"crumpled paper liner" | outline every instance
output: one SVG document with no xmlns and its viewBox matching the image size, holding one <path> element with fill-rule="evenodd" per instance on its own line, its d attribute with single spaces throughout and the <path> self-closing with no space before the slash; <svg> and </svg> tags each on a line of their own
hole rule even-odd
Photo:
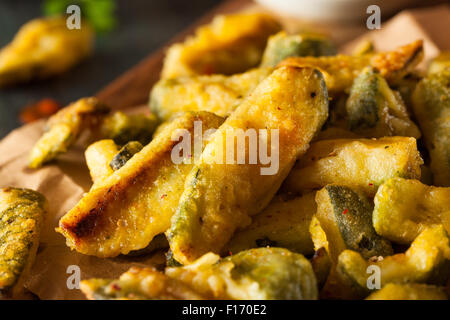
<svg viewBox="0 0 450 320">
<path fill-rule="evenodd" d="M 70 210 L 90 187 L 91 183 L 88 171 L 84 159 L 85 146 L 78 144 L 67 154 L 60 157 L 54 164 L 48 165 L 38 170 L 31 170 L 26 168 L 28 153 L 33 145 L 41 135 L 44 122 L 40 121 L 22 127 L 12 132 L 0 142 L 0 187 L 8 186 L 30 188 L 38 191 L 45 195 L 49 202 L 49 209 L 46 217 L 36 260 L 25 286 L 29 290 L 41 299 L 85 299 L 78 289 L 69 290 L 67 284 L 67 280 L 71 274 L 67 274 L 67 269 L 71 264 L 80 267 L 82 279 L 97 277 L 105 278 L 118 276 L 132 266 L 161 266 L 164 262 L 164 256 L 160 254 L 140 257 L 126 257 L 122 256 L 111 259 L 104 259 L 83 255 L 71 250 L 66 246 L 64 237 L 54 231 L 60 217 Z M 382 26 L 381 30 L 368 32 L 365 36 L 373 40 L 378 50 L 387 50 L 417 39 L 423 39 L 425 43 L 426 57 L 431 58 L 438 54 L 440 50 L 450 50 L 450 40 L 447 33 L 450 28 L 450 10 L 447 5 L 434 8 L 409 11 L 401 13 Z M 350 52 L 359 38 L 343 47 L 343 52 Z M 131 108 L 130 112 L 139 112 L 147 107 Z"/>
</svg>

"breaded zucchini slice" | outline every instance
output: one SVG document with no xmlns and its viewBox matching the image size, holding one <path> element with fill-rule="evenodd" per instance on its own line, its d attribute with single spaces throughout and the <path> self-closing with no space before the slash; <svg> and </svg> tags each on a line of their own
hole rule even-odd
<svg viewBox="0 0 450 320">
<path fill-rule="evenodd" d="M 309 230 L 314 247 L 314 251 L 318 251 L 322 248 L 326 248 L 325 249 L 328 253 L 328 249 L 329 245 L 327 239 L 326 234 L 322 227 L 321 228 L 320 222 L 317 217 L 317 214 L 314 214 L 312 218 L 310 223 Z"/>
<path fill-rule="evenodd" d="M 177 113 L 185 111 L 208 111 L 224 117 L 229 116 L 249 93 L 253 91 L 256 86 L 273 71 L 273 68 L 255 68 L 243 73 L 229 76 L 221 75 L 209 75 L 185 77 L 181 77 L 169 79 L 162 79 L 154 85 L 151 92 L 149 105 L 151 110 L 161 119 L 166 120 Z"/>
<path fill-rule="evenodd" d="M 92 144 L 86 149 L 85 153 L 85 157 L 87 165 L 89 169 L 90 175 L 93 182 L 95 184 L 111 175 L 115 171 L 111 168 L 110 164 L 113 159 L 119 151 L 117 144 L 111 139 L 106 139 L 104 140 L 100 140 Z"/>
<path fill-rule="evenodd" d="M 336 263 L 341 252 L 347 249 L 353 250 L 360 253 L 366 259 L 375 256 L 386 256 L 391 255 L 393 251 L 390 243 L 378 235 L 372 225 L 372 219 L 373 205 L 366 195 L 355 191 L 347 187 L 338 185 L 328 185 L 316 193 L 317 212 L 316 215 L 325 234 L 328 244 L 328 251 L 333 262 Z"/>
<path fill-rule="evenodd" d="M 175 259 L 184 265 L 191 262 L 210 251 L 218 253 L 230 239 L 236 229 L 245 227 L 251 223 L 251 217 L 266 207 L 299 156 L 305 152 L 313 136 L 318 132 L 328 116 L 328 99 L 326 87 L 320 72 L 309 68 L 283 67 L 276 70 L 256 88 L 214 134 L 202 154 L 200 163 L 192 170 L 186 181 L 186 187 L 167 235 Z M 264 164 L 256 158 L 251 164 L 249 149 L 253 148 L 253 157 L 274 142 L 273 151 L 277 161 L 276 169 L 273 162 L 269 164 L 270 160 Z M 246 143 L 244 135 L 248 133 L 247 129 L 255 130 L 255 135 L 261 135 L 261 129 L 268 129 L 266 144 Z M 245 163 L 239 163 L 233 158 L 231 162 L 225 160 L 227 138 L 236 156 L 236 149 L 243 157 Z M 247 146 L 237 146 L 235 142 L 235 136 L 240 136 Z M 270 141 L 275 137 L 278 132 L 278 140 Z"/>
<path fill-rule="evenodd" d="M 230 299 L 234 300 L 255 299 L 259 300 L 290 299 L 304 300 L 317 299 L 317 288 L 315 276 L 309 261 L 300 254 L 293 253 L 285 249 L 277 248 L 259 248 L 241 252 L 237 254 L 221 259 L 217 254 L 207 253 L 190 265 L 166 269 L 164 274 L 149 268 L 132 268 L 117 280 L 103 279 L 95 279 L 85 280 L 80 283 L 81 290 L 90 299 L 181 299 L 185 300 L 200 299 Z"/>
<path fill-rule="evenodd" d="M 424 58 L 423 40 L 417 40 L 409 44 L 399 47 L 392 51 L 376 53 L 371 60 L 370 65 L 376 69 L 387 81 L 389 84 L 393 85 L 397 83 L 413 70 Z"/>
<path fill-rule="evenodd" d="M 172 160 L 172 149 L 181 142 L 171 136 L 185 132 L 193 136 L 194 121 L 201 121 L 204 130 L 220 127 L 223 119 L 210 113 L 201 112 L 199 113 L 188 113 L 175 119 L 151 142 L 129 160 L 124 166 L 96 185 L 82 198 L 76 206 L 60 219 L 58 231 L 66 237 L 67 245 L 81 253 L 101 257 L 112 257 L 145 248 L 155 236 L 167 230 L 170 226 L 170 219 L 175 210 L 184 187 L 185 178 L 194 166 L 190 154 L 182 154 L 182 162 L 178 164 Z M 194 138 L 189 142 L 193 151 Z"/>
<path fill-rule="evenodd" d="M 124 145 L 113 158 L 109 164 L 110 167 L 115 171 L 119 169 L 125 165 L 135 154 L 142 150 L 143 146 L 140 142 L 136 141 L 131 141 Z"/>
<path fill-rule="evenodd" d="M 260 300 L 310 300 L 317 299 L 318 293 L 316 278 L 310 263 L 303 255 L 291 252 L 287 249 L 277 248 L 257 248 L 240 252 L 222 259 L 216 254 L 208 253 L 189 265 L 181 267 L 167 268 L 165 273 L 170 277 L 182 281 L 201 294 L 209 299 Z"/>
<path fill-rule="evenodd" d="M 347 116 L 349 129 L 366 138 L 390 136 L 408 136 L 416 138 L 420 137 L 420 132 L 416 125 L 410 119 L 406 107 L 399 93 L 390 89 L 385 79 L 376 71 L 373 68 L 369 67 L 363 70 L 354 81 L 346 105 Z"/>
<path fill-rule="evenodd" d="M 118 111 L 104 118 L 99 130 L 101 138 L 109 139 L 113 139 L 115 143 L 122 146 L 131 141 L 138 141 L 143 145 L 147 145 L 152 140 L 152 136 L 159 122 L 157 118 L 154 114 L 150 114 L 146 115 L 142 114 L 136 114 L 128 115 Z"/>
<path fill-rule="evenodd" d="M 445 68 L 450 68 L 450 51 L 445 51 L 443 52 L 442 52 L 430 62 L 430 64 L 428 68 L 428 72 L 429 74 L 442 72 Z"/>
<path fill-rule="evenodd" d="M 405 284 L 393 283 L 389 283 L 378 291 L 371 294 L 366 300 L 446 300 L 448 299 L 447 295 L 442 287 L 435 286 L 431 285 L 412 283 Z"/>
<path fill-rule="evenodd" d="M 65 152 L 75 143 L 81 132 L 85 129 L 94 127 L 100 122 L 104 114 L 108 112 L 108 108 L 99 102 L 96 98 L 91 97 L 89 98 L 82 98 L 59 111 L 48 120 L 44 134 L 36 143 L 30 152 L 28 166 L 31 168 L 39 168 L 44 164 L 54 159 L 60 154 Z"/>
<path fill-rule="evenodd" d="M 59 17 L 51 17 L 35 19 L 23 25 L 14 38 L 11 43 L 0 50 L 0 87 L 25 82 L 34 79 L 40 79 L 61 73 L 67 70 L 91 53 L 93 43 L 94 33 L 88 25 L 83 23 L 80 29 L 68 30 L 65 16 Z"/>
<path fill-rule="evenodd" d="M 301 254 L 308 255 L 313 253 L 313 245 L 309 231 L 309 227 L 312 216 L 316 211 L 316 205 L 314 197 L 314 192 L 301 197 L 297 197 L 292 199 L 286 199 L 282 196 L 276 196 L 262 212 L 257 214 L 250 225 L 244 229 L 234 234 L 229 244 L 227 244 L 225 252 L 232 252 L 233 254 L 247 249 L 259 247 L 282 247 Z"/>
<path fill-rule="evenodd" d="M 439 72 L 431 74 L 420 81 L 415 90 L 412 97 L 413 109 L 420 126 L 431 160 L 431 167 L 434 177 L 434 184 L 438 186 L 450 187 L 450 67 Z"/>
<path fill-rule="evenodd" d="M 373 214 L 373 225 L 378 234 L 392 241 L 403 244 L 409 244 L 426 228 L 436 224 L 442 224 L 447 232 L 450 232 L 450 188 L 437 187 L 424 185 L 419 180 L 410 180 L 399 178 L 393 178 L 388 180 L 380 186 L 374 199 L 375 207 Z"/>
<path fill-rule="evenodd" d="M 89 169 L 92 180 L 94 184 L 97 182 L 102 180 L 109 176 L 115 171 L 119 169 L 126 164 L 127 161 L 135 154 L 140 151 L 143 147 L 141 143 L 137 141 L 130 141 L 121 148 L 111 139 L 107 139 L 103 140 L 100 140 L 92 144 L 86 149 L 85 154 L 86 162 Z"/>
<path fill-rule="evenodd" d="M 0 189 L 0 298 L 3 294 L 8 297 L 13 297 L 18 295 L 22 290 L 23 282 L 33 264 L 39 243 L 39 238 L 46 207 L 46 200 L 44 196 L 37 192 L 32 190 L 7 187 Z"/>
<path fill-rule="evenodd" d="M 182 43 L 174 44 L 168 49 L 161 74 L 161 78 L 173 78 L 181 76 L 190 76 L 198 74 L 231 74 L 243 72 L 259 64 L 269 36 L 279 31 L 281 27 L 278 22 L 268 15 L 259 13 L 248 14 L 242 13 L 241 14 L 225 15 L 216 16 L 210 24 L 202 26 L 196 30 L 195 35 L 189 37 Z"/>
<path fill-rule="evenodd" d="M 283 188 L 293 193 L 303 193 L 313 189 L 318 189 L 329 184 L 340 184 L 363 191 L 370 196 L 374 196 L 378 187 L 386 180 L 393 177 L 420 178 L 420 166 L 423 162 L 417 149 L 416 139 L 408 137 L 387 137 L 378 139 L 347 139 L 325 140 L 314 142 L 304 156 L 300 158 L 285 181 Z"/>
<path fill-rule="evenodd" d="M 278 66 L 291 65 L 301 67 L 311 67 L 319 69 L 323 74 L 329 91 L 332 96 L 340 92 L 349 92 L 354 80 L 363 69 L 369 65 L 373 67 L 387 80 L 389 84 L 394 84 L 401 80 L 405 75 L 411 72 L 423 57 L 423 45 L 422 41 L 417 41 L 410 44 L 398 48 L 393 51 L 378 53 L 374 55 L 369 54 L 358 56 L 339 55 L 326 57 L 290 57 L 281 62 Z"/>
<path fill-rule="evenodd" d="M 97 184 L 109 176 L 115 171 L 124 166 L 129 159 L 135 154 L 140 151 L 143 147 L 139 142 L 133 141 L 128 143 L 123 147 L 119 151 L 118 147 L 113 140 L 108 139 L 106 140 L 101 140 L 89 146 L 86 152 L 86 160 L 94 185 Z M 168 243 L 164 234 L 159 234 L 153 238 L 147 247 L 129 253 L 129 255 L 137 256 L 146 254 L 164 248 L 168 248 Z"/>
<path fill-rule="evenodd" d="M 367 287 L 367 283 L 368 277 L 372 274 L 367 272 L 368 267 L 372 265 L 376 266 L 380 268 L 380 283 L 382 288 L 389 283 L 430 283 L 428 282 L 439 283 L 445 281 L 448 276 L 449 270 L 450 248 L 448 235 L 442 225 L 437 225 L 423 230 L 413 242 L 410 247 L 405 253 L 401 253 L 373 261 L 367 260 L 362 257 L 360 253 L 350 250 L 346 250 L 341 253 L 338 260 L 337 270 L 341 278 L 355 289 L 367 293 L 371 292 Z"/>
<path fill-rule="evenodd" d="M 80 282 L 80 288 L 89 300 L 199 300 L 204 298 L 190 288 L 181 281 L 167 277 L 166 275 L 152 268 L 143 268 L 133 267 L 121 275 L 119 279 L 94 279 L 84 280 Z"/>
<path fill-rule="evenodd" d="M 305 33 L 301 34 L 296 34 L 288 35 L 285 31 L 281 31 L 271 37 L 270 36 L 262 58 L 261 66 L 266 67 L 275 67 L 280 62 L 286 58 L 291 57 L 316 56 L 329 56 L 337 54 L 337 50 L 334 44 L 325 36 L 318 34 Z"/>
</svg>

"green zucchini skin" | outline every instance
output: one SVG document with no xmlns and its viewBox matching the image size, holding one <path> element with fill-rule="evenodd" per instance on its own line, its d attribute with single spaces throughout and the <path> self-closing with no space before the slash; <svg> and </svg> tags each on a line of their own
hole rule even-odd
<svg viewBox="0 0 450 320">
<path fill-rule="evenodd" d="M 156 116 L 152 114 L 148 115 L 137 114 L 135 115 L 128 115 L 119 111 L 105 118 L 100 129 L 100 134 L 102 138 L 113 139 L 115 143 L 122 146 L 131 141 L 137 141 L 145 146 L 152 140 L 152 136 L 159 122 Z"/>
<path fill-rule="evenodd" d="M 430 155 L 431 161 L 431 170 L 434 176 L 434 185 L 446 187 L 450 187 L 450 127 L 449 123 L 450 115 L 450 66 L 440 71 L 429 75 L 420 81 L 413 94 L 412 99 L 414 113 L 417 118 L 425 139 L 425 143 Z"/>
<path fill-rule="evenodd" d="M 416 138 L 420 138 L 420 132 L 415 124 L 409 118 L 407 110 L 400 93 L 391 90 L 386 80 L 373 68 L 367 66 L 354 81 L 346 105 L 349 129 L 354 132 L 366 137 L 401 136 L 411 136 Z"/>
<path fill-rule="evenodd" d="M 172 218 L 171 228 L 166 232 L 176 260 L 184 264 L 191 263 L 207 252 L 219 253 L 224 248 L 238 228 L 244 228 L 251 223 L 251 217 L 262 211 L 274 196 L 299 155 L 309 146 L 309 142 L 323 124 L 328 114 L 328 96 L 322 74 L 315 69 L 286 66 L 277 69 L 256 88 L 212 136 L 201 156 L 201 160 L 192 170 L 185 181 L 183 194 L 180 199 L 176 212 Z M 226 136 L 249 128 L 258 129 L 271 127 L 279 129 L 279 161 L 277 173 L 269 175 L 263 174 L 261 164 L 215 163 L 220 150 L 224 145 Z"/>
<path fill-rule="evenodd" d="M 331 56 L 337 54 L 337 50 L 333 43 L 330 40 L 323 36 L 311 34 L 299 34 L 289 35 L 282 31 L 269 38 L 266 48 L 263 55 L 261 66 L 266 67 L 273 67 L 286 58 L 290 57 L 311 56 L 317 57 L 320 56 Z"/>
<path fill-rule="evenodd" d="M 450 270 L 449 263 L 450 254 L 449 239 L 448 235 L 442 225 L 434 225 L 434 226 L 424 229 L 411 245 L 409 249 L 405 252 L 386 257 L 382 259 L 368 260 L 363 258 L 360 253 L 352 250 L 345 250 L 340 254 L 336 268 L 340 278 L 345 284 L 349 285 L 355 290 L 360 293 L 369 294 L 371 289 L 367 288 L 367 281 L 369 276 L 367 272 L 369 266 L 379 266 L 380 284 L 382 288 L 389 283 L 423 283 L 443 285 L 447 282 Z"/>
<path fill-rule="evenodd" d="M 312 300 L 317 299 L 318 295 L 317 282 L 313 269 L 310 263 L 303 255 L 291 252 L 289 250 L 281 248 L 257 248 L 240 252 L 222 259 L 221 263 L 233 262 L 234 268 L 231 273 L 234 280 L 238 282 L 244 278 L 248 278 L 258 283 L 263 295 L 265 299 L 273 300 L 286 299 Z"/>
<path fill-rule="evenodd" d="M 327 235 L 330 253 L 335 262 L 342 251 L 348 249 L 358 252 L 366 259 L 375 256 L 387 256 L 393 254 L 393 250 L 390 242 L 384 239 L 377 234 L 372 224 L 372 214 L 374 206 L 365 195 L 354 191 L 348 187 L 336 185 L 329 185 L 320 190 L 316 196 L 316 200 L 318 207 L 317 216 L 323 229 Z"/>
<path fill-rule="evenodd" d="M 111 162 L 110 166 L 114 171 L 118 170 L 125 165 L 128 160 L 130 159 L 143 148 L 143 146 L 140 142 L 136 141 L 132 141 L 124 145 L 114 157 Z"/>
<path fill-rule="evenodd" d="M 376 126 L 379 120 L 378 109 L 377 92 L 379 89 L 379 76 L 375 73 L 373 69 L 366 69 L 356 78 L 352 87 L 350 93 L 346 107 L 348 118 L 349 126 L 352 131 L 359 128 L 372 128 Z"/>
<path fill-rule="evenodd" d="M 0 298 L 4 296 L 13 298 L 21 292 L 24 279 L 27 275 L 34 261 L 39 243 L 39 239 L 45 212 L 47 206 L 47 202 L 44 196 L 34 190 L 8 187 L 6 188 L 0 188 Z"/>
</svg>

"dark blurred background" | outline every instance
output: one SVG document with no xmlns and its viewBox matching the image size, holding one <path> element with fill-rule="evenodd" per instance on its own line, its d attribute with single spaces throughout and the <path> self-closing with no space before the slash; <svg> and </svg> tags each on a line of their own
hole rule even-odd
<svg viewBox="0 0 450 320">
<path fill-rule="evenodd" d="M 221 2 L 220 0 L 118 0 L 116 13 L 117 19 L 117 27 L 110 32 L 97 37 L 95 54 L 63 75 L 55 77 L 45 81 L 37 82 L 6 89 L 0 89 L 0 139 L 13 129 L 21 125 L 19 114 L 22 108 L 45 98 L 52 98 L 64 105 L 80 97 L 94 94 L 128 69 L 137 63 L 153 51 L 159 48 L 173 36 L 184 29 L 209 10 Z M 26 22 L 43 14 L 41 0 L 0 0 L 0 48 L 10 42 L 17 30 Z"/>
</svg>

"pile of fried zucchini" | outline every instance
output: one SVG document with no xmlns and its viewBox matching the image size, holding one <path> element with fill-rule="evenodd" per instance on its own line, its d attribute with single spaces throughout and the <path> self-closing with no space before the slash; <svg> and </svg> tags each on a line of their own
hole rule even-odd
<svg viewBox="0 0 450 320">
<path fill-rule="evenodd" d="M 264 14 L 239 14 L 217 17 L 186 40 L 169 47 L 160 80 L 150 92 L 150 114 L 130 115 L 119 112 L 112 113 L 96 98 L 84 98 L 62 110 L 48 121 L 46 131 L 30 153 L 29 167 L 36 168 L 54 160 L 86 134 L 91 143 L 84 153 L 94 185 L 75 206 L 60 219 L 57 231 L 65 237 L 68 247 L 80 253 L 105 258 L 154 254 L 158 250 L 166 253 L 166 269 L 132 268 L 117 279 L 88 279 L 81 282 L 81 291 L 90 299 L 448 299 L 450 283 L 450 69 L 446 54 L 434 60 L 426 73 L 415 68 L 423 57 L 423 43 L 419 40 L 388 52 L 374 52 L 373 45 L 365 44 L 351 55 L 340 55 L 328 37 L 312 33 L 287 34 L 273 18 Z M 260 174 L 268 163 L 218 163 L 214 161 L 228 134 L 250 129 L 278 130 L 278 171 L 274 174 Z M 211 136 L 202 142 L 198 156 L 183 153 L 180 161 L 174 162 L 171 156 L 178 143 L 172 138 L 180 129 L 194 137 L 197 122 L 202 122 L 203 131 L 213 129 Z M 26 264 L 12 265 L 3 248 L 0 255 L 0 289 L 9 289 Z M 9 216 L 22 219 L 19 205 L 4 205 L 10 198 L 3 197 L 0 204 L 2 229 L 0 237 L 8 237 Z M 41 201 L 19 189 L 18 196 L 37 204 L 24 208 L 38 224 Z M 25 262 L 27 253 L 18 249 L 16 255 Z M 23 240 L 33 244 L 34 233 Z M 244 150 L 246 158 L 250 159 L 250 146 Z M 186 144 L 194 150 L 193 140 Z"/>
</svg>

